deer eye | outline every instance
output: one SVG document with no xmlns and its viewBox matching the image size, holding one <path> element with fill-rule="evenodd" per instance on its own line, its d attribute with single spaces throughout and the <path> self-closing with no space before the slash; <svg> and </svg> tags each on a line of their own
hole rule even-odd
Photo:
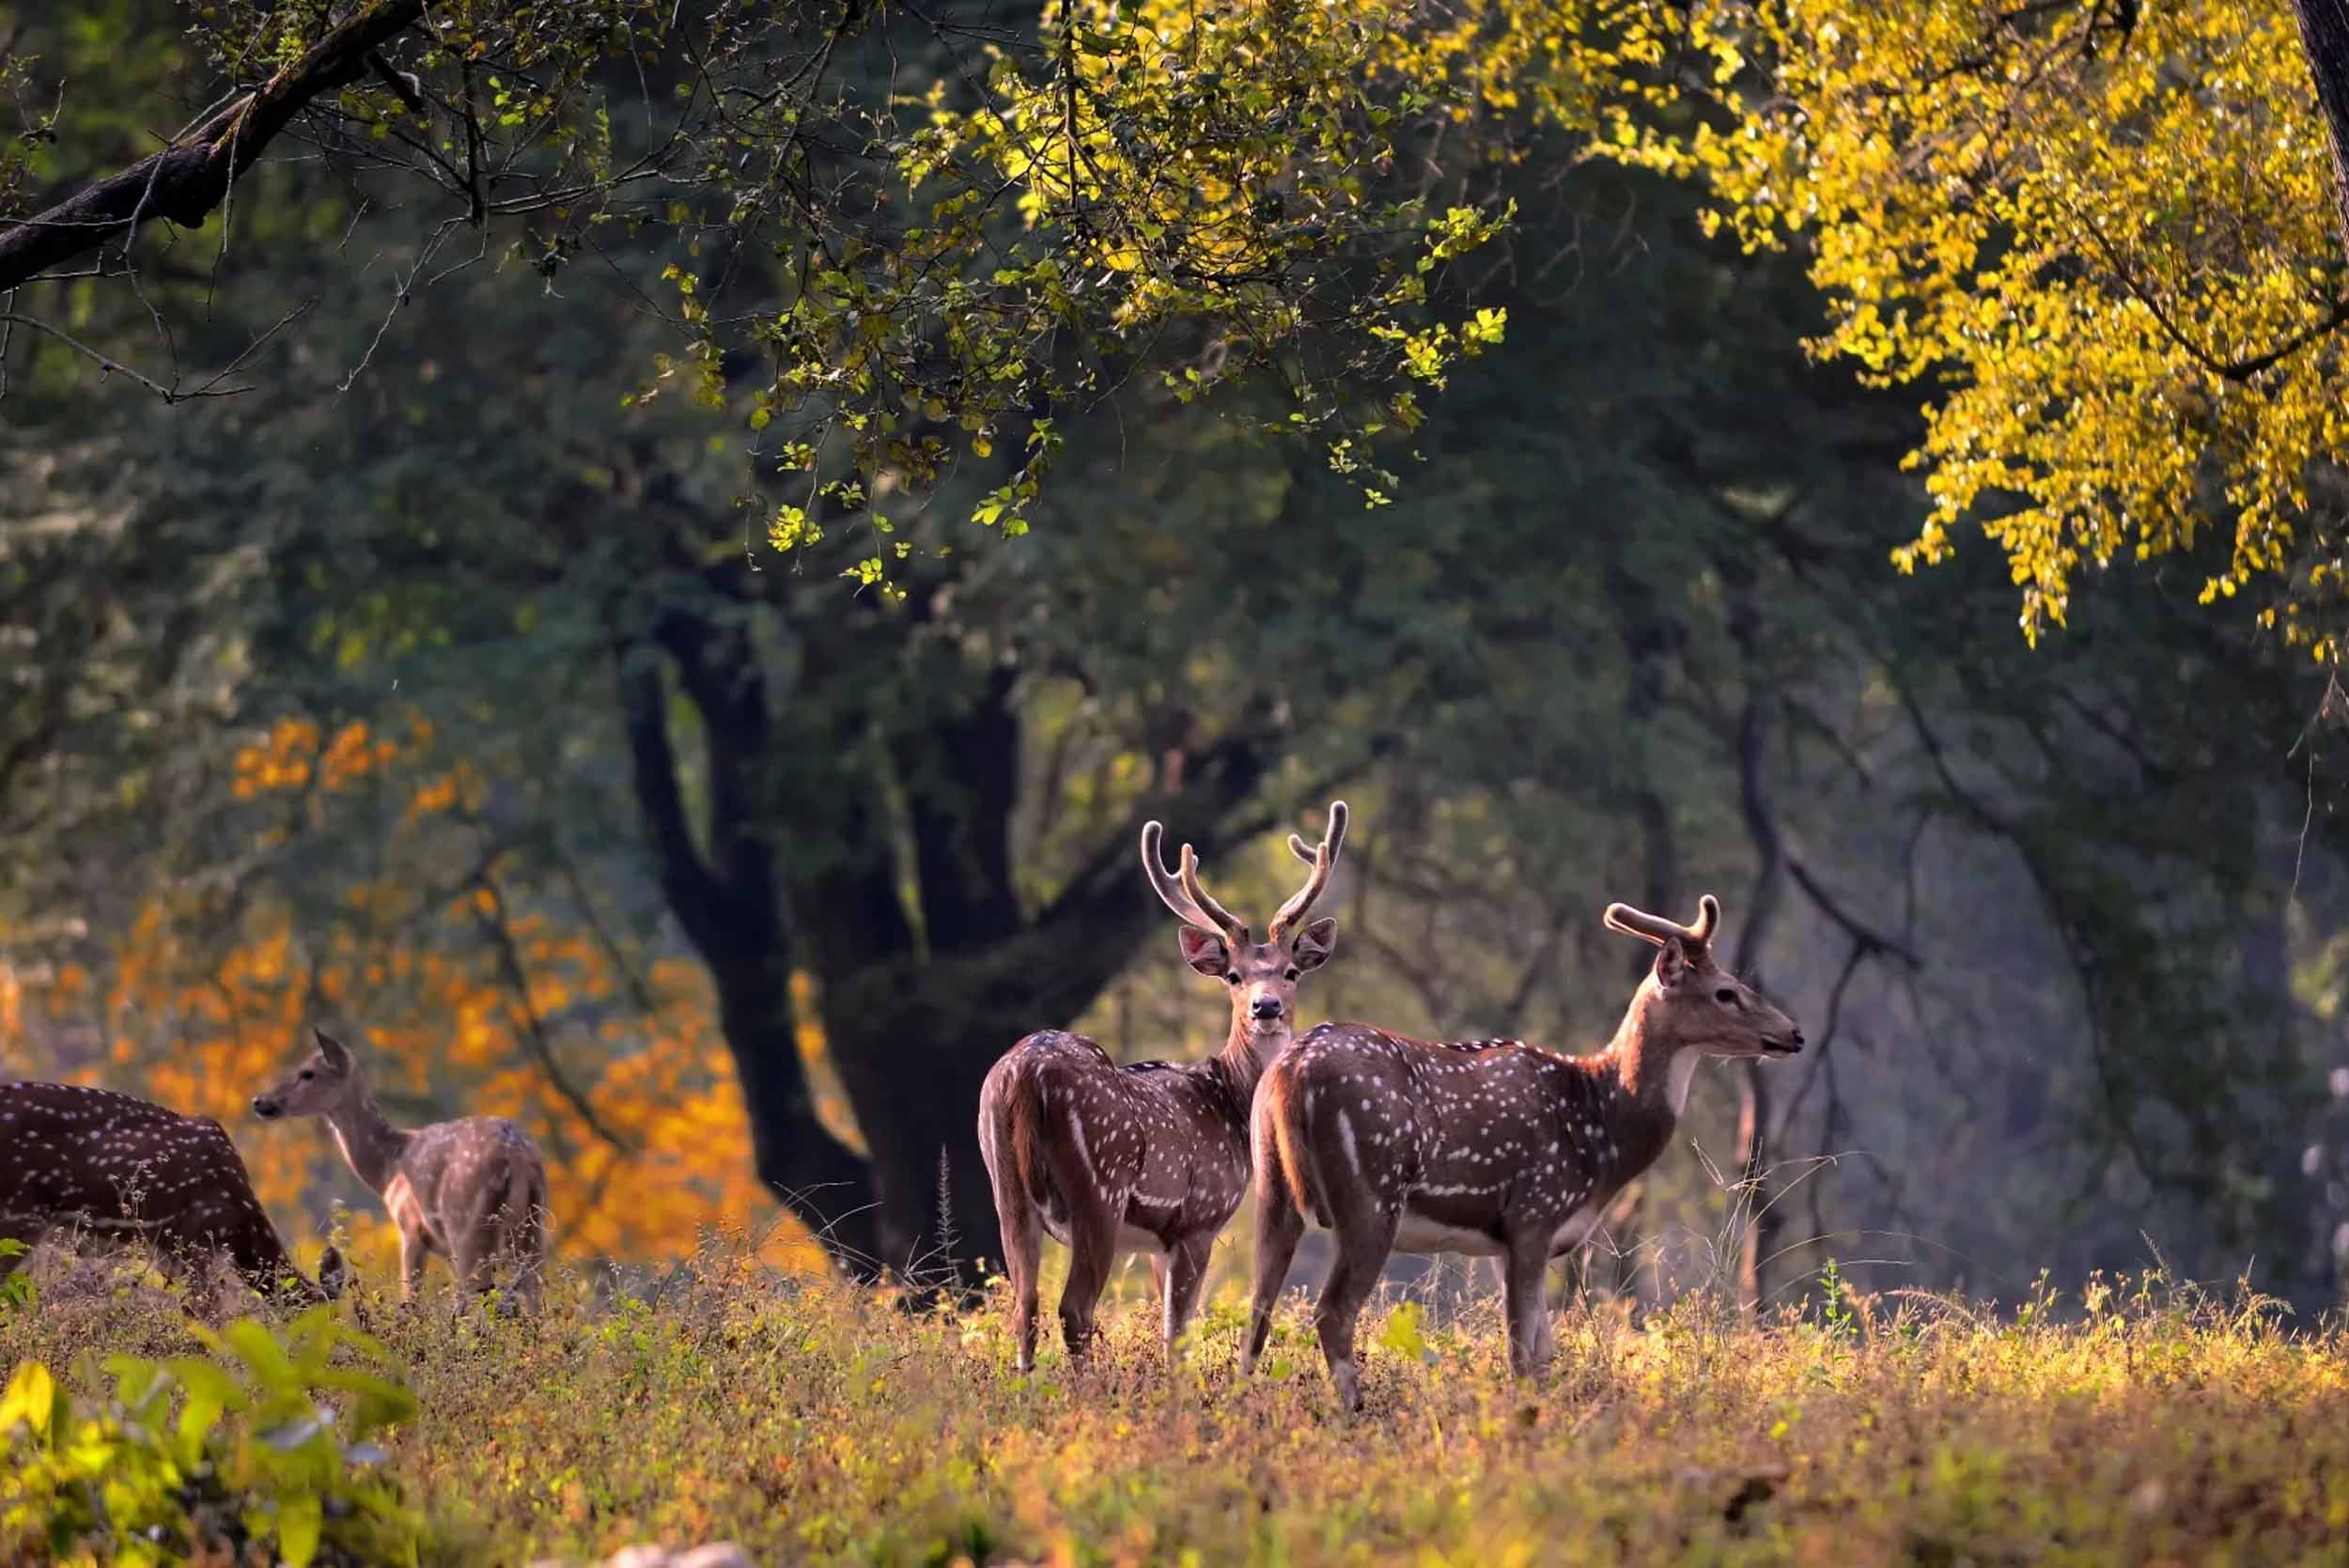
<svg viewBox="0 0 2349 1568">
<path fill-rule="evenodd" d="M 1241 977 L 1237 970 L 1227 972 L 1224 977 L 1228 984 L 1236 985 L 1239 983 Z"/>
<path fill-rule="evenodd" d="M 314 1078 L 315 1074 L 313 1069 L 305 1068 L 301 1070 L 298 1076 L 302 1080 L 308 1080 Z"/>
<path fill-rule="evenodd" d="M 1294 967 L 1289 967 L 1284 972 L 1284 980 L 1292 983 L 1298 980 L 1300 975 L 1299 970 Z"/>
<path fill-rule="evenodd" d="M 1731 987 L 1722 987 L 1717 991 L 1716 998 L 1717 1001 L 1723 1004 L 1734 1004 L 1736 1001 L 1736 992 Z"/>
</svg>

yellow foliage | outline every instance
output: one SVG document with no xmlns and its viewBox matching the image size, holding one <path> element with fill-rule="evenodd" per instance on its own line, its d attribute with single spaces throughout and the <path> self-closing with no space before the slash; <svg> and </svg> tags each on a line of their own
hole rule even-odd
<svg viewBox="0 0 2349 1568">
<path fill-rule="evenodd" d="M 1764 0 L 1716 13 L 1722 61 L 1733 23 L 1767 70 L 1767 83 L 1681 143 L 1648 143 L 1641 156 L 1707 181 L 1723 222 L 1750 247 L 1804 236 L 1830 318 L 1813 351 L 1854 360 L 1871 381 L 1925 385 L 1927 435 L 1907 462 L 1923 474 L 1933 505 L 1920 536 L 1894 555 L 1903 570 L 1944 559 L 1960 522 L 1976 519 L 2010 558 L 2027 635 L 2061 621 L 2081 570 L 2187 551 L 2208 531 L 2224 540 L 2202 590 L 2204 600 L 2286 577 L 2304 602 L 2284 607 L 2290 633 L 2330 658 L 2338 628 L 2307 623 L 2308 592 L 2339 572 L 2341 541 L 2314 528 L 2308 487 L 2341 447 L 2349 375 L 2339 334 L 2349 315 L 2327 135 L 2290 7 L 2196 0 L 2139 8 L 2125 35 L 2116 8 L 2082 3 L 1998 8 L 1962 0 Z"/>
<path fill-rule="evenodd" d="M 1851 361 L 1869 382 L 1923 389 L 1926 435 L 1907 459 L 1931 496 L 1922 528 L 1892 559 L 1903 571 L 1945 559 L 1960 526 L 1977 522 L 2009 557 L 2027 636 L 2061 622 L 2081 572 L 2191 551 L 2206 542 L 2205 600 L 2263 584 L 2278 592 L 2261 618 L 2329 659 L 2342 617 L 2317 624 L 2315 603 L 2343 593 L 2349 547 L 2324 520 L 2343 510 L 2338 453 L 2349 429 L 2349 288 L 2329 140 L 2291 7 L 2231 0 L 2118 7 L 2089 0 L 2006 6 L 1976 0 L 1470 0 L 1426 8 L 1363 0 L 1221 9 L 1173 0 L 1080 0 L 1069 8 L 1092 48 L 1073 55 L 1079 78 L 1122 105 L 1140 79 L 1183 84 L 1204 73 L 1274 84 L 1299 124 L 1330 126 L 1349 92 L 1378 105 L 1441 105 L 1470 137 L 1447 156 L 1510 163 L 1524 154 L 1505 125 L 1530 114 L 1599 156 L 1700 180 L 1714 198 L 1709 222 L 1753 248 L 1801 240 L 1829 317 L 1812 351 Z M 1264 144 L 1186 151 L 1180 179 L 1124 162 L 1103 116 L 1056 79 L 998 88 L 999 161 L 1038 204 L 1160 205 L 1168 238 L 1104 229 L 1096 271 L 1119 273 L 1155 243 L 1194 247 L 1188 265 L 1281 256 L 1281 224 L 1239 198 L 1283 179 L 1344 193 L 1355 168 L 1392 159 L 1372 137 L 1305 149 Z M 1441 326 L 1368 329 L 1396 346 L 1405 373 L 1439 380 L 1455 334 Z"/>
</svg>

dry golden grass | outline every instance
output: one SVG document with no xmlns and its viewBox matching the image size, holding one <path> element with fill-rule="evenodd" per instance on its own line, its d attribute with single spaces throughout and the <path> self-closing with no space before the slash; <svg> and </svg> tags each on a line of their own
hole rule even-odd
<svg viewBox="0 0 2349 1568">
<path fill-rule="evenodd" d="M 422 1414 L 389 1439 L 386 1465 L 427 1518 L 423 1560 L 491 1564 L 608 1552 L 631 1542 L 739 1541 L 759 1562 L 1050 1563 L 2112 1562 L 2349 1563 L 2349 1347 L 2336 1329 L 2293 1331 L 2256 1299 L 2222 1300 L 2155 1279 L 2092 1285 L 2086 1301 L 2043 1299 L 1999 1317 L 1961 1303 L 1850 1301 L 1752 1327 L 1697 1296 L 1635 1326 L 1610 1304 L 1572 1306 L 1560 1319 L 1561 1369 L 1539 1388 L 1510 1382 L 1489 1305 L 1437 1326 L 1414 1303 L 1382 1304 L 1366 1315 L 1368 1411 L 1352 1424 L 1336 1417 L 1302 1312 L 1284 1312 L 1268 1365 L 1252 1383 L 1236 1376 L 1238 1302 L 1213 1305 L 1180 1366 L 1167 1368 L 1139 1302 L 1112 1310 L 1099 1364 L 1073 1374 L 1055 1347 L 1033 1379 L 1011 1372 L 1000 1295 L 968 1312 L 910 1313 L 865 1291 L 779 1280 L 716 1254 L 645 1293 L 598 1305 L 575 1279 L 538 1322 L 455 1318 L 444 1294 L 412 1314 L 375 1296 L 355 1307 L 402 1366 Z M 96 1393 L 95 1356 L 186 1350 L 185 1323 L 163 1292 L 118 1288 L 60 1291 L 31 1312 L 0 1307 L 0 1367 L 38 1357 L 79 1392 Z"/>
</svg>

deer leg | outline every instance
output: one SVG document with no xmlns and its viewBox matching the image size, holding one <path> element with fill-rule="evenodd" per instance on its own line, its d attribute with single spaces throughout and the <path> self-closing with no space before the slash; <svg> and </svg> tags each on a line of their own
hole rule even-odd
<svg viewBox="0 0 2349 1568">
<path fill-rule="evenodd" d="M 996 1184 L 996 1223 L 1003 1232 L 1003 1272 L 1013 1278 L 1013 1363 L 1024 1374 L 1036 1368 L 1036 1273 L 1043 1264 L 1043 1235 L 1036 1220 L 1036 1206 L 1019 1186 L 1019 1175 L 1005 1158 L 1004 1166 L 988 1172 Z"/>
<path fill-rule="evenodd" d="M 508 1240 L 512 1284 L 518 1304 L 535 1315 L 541 1310 L 543 1303 L 545 1255 L 543 1239 L 537 1232 L 534 1220 L 523 1220 Z"/>
<path fill-rule="evenodd" d="M 1535 1354 L 1538 1366 L 1546 1368 L 1554 1362 L 1558 1353 L 1556 1331 L 1556 1313 L 1563 1305 L 1563 1297 L 1554 1305 L 1549 1297 L 1548 1266 L 1546 1263 L 1539 1278 L 1534 1301 L 1536 1312 L 1535 1323 L 1538 1333 Z"/>
<path fill-rule="evenodd" d="M 399 1229 L 399 1263 L 401 1278 L 401 1300 L 403 1304 L 412 1303 L 421 1285 L 430 1245 L 421 1228 L 403 1225 Z"/>
<path fill-rule="evenodd" d="M 465 1304 L 478 1304 L 494 1285 L 495 1234 L 493 1226 L 484 1226 L 478 1230 L 459 1234 L 450 1260 Z"/>
<path fill-rule="evenodd" d="M 1554 1347 L 1544 1290 L 1548 1252 L 1548 1234 L 1527 1232 L 1510 1236 L 1501 1265 L 1504 1283 L 1504 1305 L 1512 1375 L 1518 1377 L 1536 1375 L 1546 1365 Z"/>
<path fill-rule="evenodd" d="M 508 1263 L 511 1287 L 519 1307 L 536 1314 L 542 1307 L 547 1248 L 544 1181 L 527 1173 L 520 1183 L 521 1196 L 510 1201 L 499 1225 L 501 1249 Z"/>
<path fill-rule="evenodd" d="M 1332 1195 L 1340 1211 L 1333 1215 L 1336 1250 L 1315 1312 L 1315 1327 L 1341 1409 L 1350 1415 L 1362 1407 L 1353 1340 L 1360 1313 L 1375 1288 L 1392 1250 L 1400 1217 L 1400 1208 L 1358 1189 L 1344 1189 Z"/>
<path fill-rule="evenodd" d="M 1211 1257 L 1214 1235 L 1210 1234 L 1180 1240 L 1170 1250 L 1161 1283 L 1163 1310 L 1163 1334 L 1170 1361 L 1197 1305 Z"/>
<path fill-rule="evenodd" d="M 1242 1375 L 1252 1375 L 1268 1338 L 1273 1312 L 1307 1225 L 1279 1172 L 1268 1169 L 1257 1175 L 1255 1207 L 1256 1235 L 1251 1311 L 1241 1360 Z"/>
<path fill-rule="evenodd" d="M 1097 1194 L 1072 1195 L 1068 1223 L 1071 1262 L 1059 1307 L 1065 1341 L 1072 1361 L 1083 1362 L 1094 1334 L 1096 1311 L 1115 1262 L 1118 1208 Z"/>
</svg>

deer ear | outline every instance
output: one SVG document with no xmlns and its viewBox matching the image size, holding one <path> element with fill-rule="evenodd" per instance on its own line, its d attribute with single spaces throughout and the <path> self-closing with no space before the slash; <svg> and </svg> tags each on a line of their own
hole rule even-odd
<svg viewBox="0 0 2349 1568">
<path fill-rule="evenodd" d="M 350 1051 L 339 1042 L 320 1030 L 314 1028 L 314 1034 L 319 1050 L 331 1066 L 338 1070 L 348 1069 L 351 1061 Z"/>
<path fill-rule="evenodd" d="M 1301 971 L 1310 971 L 1326 963 L 1333 954 L 1337 924 L 1335 918 L 1324 918 L 1311 923 L 1297 937 L 1292 951 L 1295 967 Z"/>
<path fill-rule="evenodd" d="M 1686 947 L 1680 937 L 1666 938 L 1660 945 L 1654 962 L 1654 972 L 1659 984 L 1668 988 L 1680 985 L 1688 975 L 1692 964 Z"/>
<path fill-rule="evenodd" d="M 1221 979 L 1232 970 L 1232 960 L 1223 939 L 1220 935 L 1187 925 L 1178 928 L 1178 941 L 1184 961 L 1192 970 L 1213 978 Z"/>
</svg>

